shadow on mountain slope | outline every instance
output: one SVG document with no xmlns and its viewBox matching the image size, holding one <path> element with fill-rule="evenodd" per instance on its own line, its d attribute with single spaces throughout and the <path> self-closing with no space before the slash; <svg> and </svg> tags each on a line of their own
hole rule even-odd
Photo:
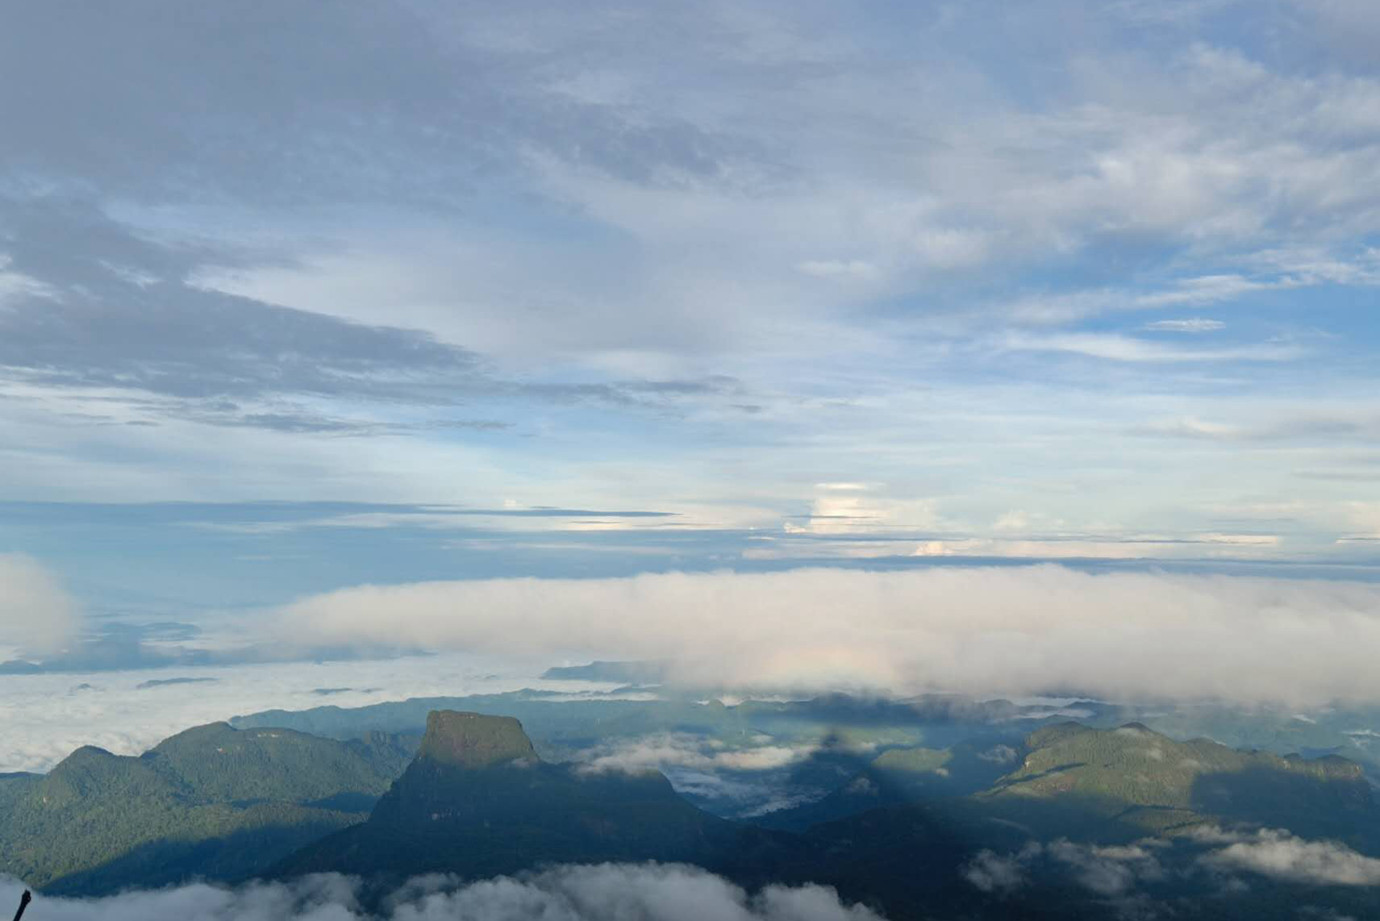
<svg viewBox="0 0 1380 921">
<path fill-rule="evenodd" d="M 544 763 L 537 756 L 517 719 L 438 710 L 429 716 L 427 731 L 417 757 L 383 797 L 366 822 L 331 835 L 284 860 L 271 871 L 277 876 L 334 871 L 399 880 L 425 872 L 449 872 L 468 879 L 507 874 L 549 863 L 652 860 L 691 863 L 747 883 L 778 879 L 805 858 L 797 839 L 718 818 L 699 809 L 678 795 L 661 772 L 593 771 L 579 765 Z"/>
<path fill-rule="evenodd" d="M 361 821 L 364 816 L 339 814 L 337 818 L 308 817 L 297 821 L 267 821 L 261 826 L 241 829 L 225 835 L 188 840 L 162 839 L 143 843 L 107 862 L 57 877 L 42 887 L 46 895 L 83 896 L 112 893 L 131 886 L 131 880 L 137 880 L 139 888 L 156 888 L 204 879 L 234 881 L 258 876 L 291 853 L 351 823 Z"/>
</svg>

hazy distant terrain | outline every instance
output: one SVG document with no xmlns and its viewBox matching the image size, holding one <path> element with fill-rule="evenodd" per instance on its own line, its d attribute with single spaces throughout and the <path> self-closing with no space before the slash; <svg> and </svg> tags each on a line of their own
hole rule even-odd
<svg viewBox="0 0 1380 921">
<path fill-rule="evenodd" d="M 284 882 L 306 873 L 336 872 L 365 879 L 370 900 L 422 873 L 447 872 L 472 880 L 554 864 L 654 861 L 693 864 L 752 890 L 767 883 L 833 885 L 845 900 L 867 902 L 892 918 L 1094 917 L 1148 899 L 1174 905 L 1178 917 L 1271 917 L 1280 898 L 1350 913 L 1375 904 L 1380 874 L 1380 811 L 1364 764 L 1332 753 L 1282 754 L 1237 749 L 1205 738 L 1176 739 L 1120 717 L 1124 708 L 1090 701 L 1021 704 L 942 697 L 893 700 L 832 696 L 792 701 L 722 701 L 669 694 L 645 700 L 560 698 L 538 692 L 262 713 L 183 732 L 135 759 L 82 748 L 47 774 L 0 777 L 0 870 L 52 893 L 104 894 L 206 878 L 234 883 L 265 874 Z M 1271 738 L 1287 740 L 1290 718 L 1282 718 Z"/>
</svg>

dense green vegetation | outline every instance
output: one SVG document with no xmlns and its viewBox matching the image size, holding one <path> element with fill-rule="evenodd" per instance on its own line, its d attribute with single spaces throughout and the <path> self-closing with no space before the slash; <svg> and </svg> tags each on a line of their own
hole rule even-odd
<svg viewBox="0 0 1380 921">
<path fill-rule="evenodd" d="M 1023 764 L 979 798 L 986 806 L 1027 819 L 1047 814 L 1066 822 L 1076 815 L 1082 821 L 1119 823 L 1133 830 L 1164 832 L 1199 824 L 1207 818 L 1242 820 L 1285 827 L 1309 836 L 1341 837 L 1356 846 L 1369 847 L 1377 840 L 1370 828 L 1380 832 L 1380 817 L 1360 765 L 1332 755 L 1312 760 L 1257 751 L 1239 751 L 1203 738 L 1179 743 L 1136 723 L 1105 731 L 1070 723 L 1040 729 L 1029 737 Z M 1076 834 L 1077 828 L 1068 825 L 1051 830 Z M 1051 811 L 1051 803 L 1057 803 L 1064 808 Z"/>
<path fill-rule="evenodd" d="M 344 743 L 282 729 L 237 731 L 222 723 L 192 729 L 169 739 L 139 757 L 117 756 L 95 747 L 81 747 L 45 776 L 19 775 L 0 780 L 0 870 L 53 892 L 84 893 L 105 891 L 127 884 L 158 885 L 196 876 L 229 880 L 254 872 L 313 839 L 360 820 L 408 761 L 416 739 L 379 735 Z"/>
</svg>

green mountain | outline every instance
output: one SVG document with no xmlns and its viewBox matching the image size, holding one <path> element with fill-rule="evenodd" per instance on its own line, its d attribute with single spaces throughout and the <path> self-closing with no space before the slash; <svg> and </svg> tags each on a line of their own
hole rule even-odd
<svg viewBox="0 0 1380 921">
<path fill-rule="evenodd" d="M 1028 736 L 1023 763 L 977 799 L 986 808 L 1053 833 L 1097 836 L 1113 825 L 1133 834 L 1170 831 L 1212 818 L 1281 826 L 1308 837 L 1334 837 L 1358 845 L 1368 845 L 1369 831 L 1380 819 L 1369 785 L 1359 764 L 1332 755 L 1314 760 L 1255 751 L 1239 751 L 1205 738 L 1180 743 L 1136 723 L 1109 730 L 1091 729 L 1074 722 L 1043 728 Z"/>
<path fill-rule="evenodd" d="M 1184 831 L 1205 825 L 1286 828 L 1305 839 L 1339 841 L 1362 853 L 1380 854 L 1380 815 L 1359 765 L 1333 756 L 1314 760 L 1232 749 L 1204 738 L 1180 743 L 1135 724 L 1102 730 L 1066 722 L 1029 734 L 1014 769 L 979 793 L 925 801 L 923 790 L 893 783 L 882 794 L 915 799 L 856 812 L 811 826 L 804 834 L 816 856 L 811 878 L 836 886 L 845 898 L 880 903 L 889 918 L 1010 918 L 1091 919 L 1141 917 L 1085 882 L 1094 868 L 1130 880 L 1130 864 L 1116 861 L 1139 858 L 1153 869 L 1137 881 L 1145 897 L 1164 907 L 1163 917 L 1187 919 L 1279 919 L 1300 917 L 1298 905 L 1320 905 L 1318 917 L 1380 917 L 1380 902 L 1366 886 L 1322 888 L 1309 882 L 1256 876 L 1224 901 L 1221 878 L 1203 867 L 1212 845 Z M 919 750 L 881 757 L 819 805 L 835 809 L 864 804 L 858 779 L 871 782 L 908 769 L 922 777 L 957 763 L 933 751 Z M 976 854 L 986 851 L 1012 861 L 1021 854 L 1020 888 L 1009 892 L 979 892 L 963 875 Z"/>
<path fill-rule="evenodd" d="M 131 885 L 157 886 L 195 877 L 233 879 L 254 873 L 306 843 L 361 819 L 407 762 L 416 740 L 379 734 L 345 743 L 281 729 L 235 730 L 221 723 L 198 727 L 172 737 L 139 757 L 118 756 L 91 746 L 78 749 L 46 775 L 11 775 L 0 780 L 0 871 L 53 893 L 98 894 Z"/>
<path fill-rule="evenodd" d="M 791 856 L 792 840 L 760 829 L 741 826 L 699 810 L 677 794 L 662 773 L 594 772 L 576 765 L 540 761 L 517 719 L 439 710 L 428 715 L 427 730 L 415 759 L 379 802 L 367 822 L 343 830 L 303 849 L 274 868 L 274 876 L 330 871 L 399 878 L 430 872 L 448 872 L 471 878 L 511 873 L 545 863 L 652 860 L 689 862 L 749 879 L 759 869 L 764 879 Z"/>
<path fill-rule="evenodd" d="M 1184 828 L 1208 821 L 1237 821 L 1288 828 L 1302 835 L 1337 838 L 1361 847 L 1372 844 L 1368 829 L 1380 830 L 1380 813 L 1361 765 L 1334 755 L 1315 758 L 1237 750 L 1204 738 L 1180 743 L 1134 722 L 1114 729 L 1094 729 L 1074 722 L 1041 727 L 1017 746 L 960 743 L 947 749 L 891 748 L 865 763 L 858 762 L 836 789 L 821 799 L 755 819 L 765 827 L 799 830 L 885 807 L 924 802 L 938 803 L 960 823 L 993 817 L 1029 828 L 1043 837 L 1065 835 L 1090 840 L 1119 840 Z"/>
</svg>

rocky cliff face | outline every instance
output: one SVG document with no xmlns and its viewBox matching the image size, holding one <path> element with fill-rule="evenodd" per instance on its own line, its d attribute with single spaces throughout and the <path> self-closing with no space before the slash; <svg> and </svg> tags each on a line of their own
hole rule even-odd
<svg viewBox="0 0 1380 921">
<path fill-rule="evenodd" d="M 433 711 L 428 714 L 426 731 L 417 757 L 441 765 L 474 769 L 518 761 L 534 761 L 538 756 L 517 718 L 485 715 L 471 712 Z"/>
</svg>

